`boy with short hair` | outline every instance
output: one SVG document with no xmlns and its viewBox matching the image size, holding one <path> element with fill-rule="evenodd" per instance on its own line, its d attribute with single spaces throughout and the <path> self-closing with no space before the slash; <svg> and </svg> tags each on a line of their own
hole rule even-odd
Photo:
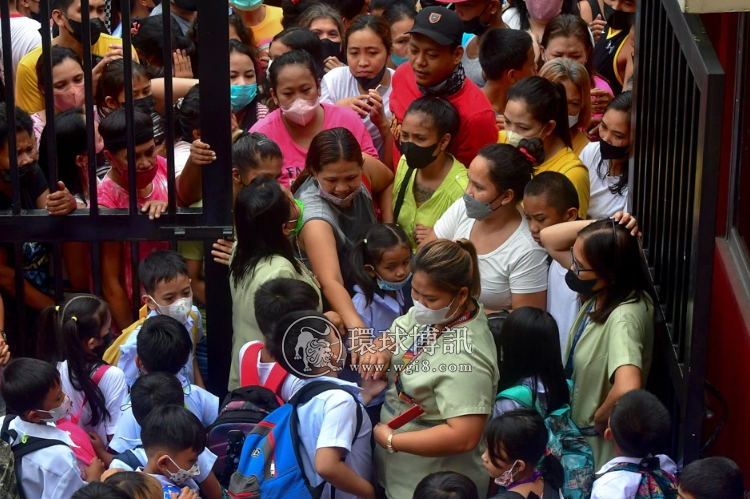
<svg viewBox="0 0 750 499">
<path fill-rule="evenodd" d="M 635 497 L 643 483 L 648 483 L 650 487 L 659 487 L 666 498 L 677 498 L 676 464 L 666 455 L 658 454 L 660 450 L 667 448 L 671 423 L 669 412 L 656 396 L 645 390 L 639 389 L 628 392 L 621 397 L 612 410 L 609 422 L 609 426 L 604 435 L 606 440 L 613 442 L 616 457 L 603 466 L 597 473 L 598 479 L 594 482 L 591 499 L 629 499 Z"/>
<path fill-rule="evenodd" d="M 533 239 L 540 245 L 540 233 L 542 229 L 564 222 L 574 221 L 578 219 L 579 198 L 574 185 L 563 173 L 549 171 L 535 175 L 525 188 L 523 208 Z M 547 310 L 555 319 L 558 325 L 562 351 L 561 356 L 564 352 L 569 331 L 581 306 L 579 295 L 570 289 L 566 283 L 565 277 L 569 270 L 553 259 L 550 265 L 548 279 Z"/>
<path fill-rule="evenodd" d="M 744 494 L 744 484 L 742 472 L 736 462 L 724 457 L 710 457 L 695 461 L 686 466 L 680 475 L 680 481 L 678 489 L 678 494 L 681 499 L 742 499 Z"/>
<path fill-rule="evenodd" d="M 193 294 L 187 266 L 182 256 L 173 251 L 163 250 L 148 255 L 139 265 L 139 279 L 146 293 L 141 297 L 149 311 L 146 321 L 159 315 L 169 316 L 179 321 L 188 332 L 192 343 L 184 369 L 180 366 L 190 384 L 204 388 L 203 381 L 194 356 L 197 345 L 204 336 L 200 311 L 192 303 Z M 143 326 L 132 331 L 127 339 L 119 348 L 120 355 L 116 365 L 124 372 L 126 382 L 130 385 L 137 376 L 140 368 L 137 364 L 137 345 Z M 162 365 L 157 369 L 172 372 L 172 367 L 167 368 Z M 163 360 L 171 365 L 176 360 L 172 358 Z"/>
<path fill-rule="evenodd" d="M 10 412 L 17 415 L 0 417 L 3 433 L 2 438 L 9 443 L 17 456 L 18 486 L 27 498 L 42 499 L 67 499 L 85 483 L 71 447 L 75 445 L 68 434 L 55 426 L 55 422 L 69 414 L 71 406 L 70 398 L 62 391 L 61 379 L 55 367 L 44 361 L 28 358 L 19 358 L 11 361 L 3 369 L 0 390 Z M 87 482 L 100 480 L 105 465 L 95 458 L 84 474 Z M 49 441 L 48 446 L 21 456 L 23 445 L 31 445 L 34 439 Z"/>
<path fill-rule="evenodd" d="M 300 454 L 304 472 L 313 488 L 324 481 L 328 482 L 321 497 L 325 499 L 331 497 L 331 487 L 335 487 L 337 499 L 375 498 L 374 488 L 371 483 L 372 457 L 370 442 L 372 426 L 363 406 L 372 399 L 373 392 L 362 391 L 357 385 L 338 378 L 338 372 L 343 368 L 346 355 L 345 344 L 338 332 L 324 315 L 312 310 L 289 313 L 280 320 L 267 344 L 269 351 L 281 366 L 294 376 L 300 378 L 300 387 L 321 380 L 339 385 L 352 394 L 336 389 L 322 392 L 298 408 L 299 422 L 299 435 L 304 451 Z M 305 356 L 296 355 L 297 347 L 301 342 L 305 344 Z M 356 429 L 358 417 L 356 411 L 360 411 L 362 424 L 357 434 Z M 310 359 L 308 354 L 311 348 L 319 354 Z"/>
</svg>

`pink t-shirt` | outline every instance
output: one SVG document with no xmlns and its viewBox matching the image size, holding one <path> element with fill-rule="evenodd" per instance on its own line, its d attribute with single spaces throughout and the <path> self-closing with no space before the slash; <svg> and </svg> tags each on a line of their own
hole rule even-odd
<svg viewBox="0 0 750 499">
<path fill-rule="evenodd" d="M 98 202 L 100 208 L 111 209 L 129 209 L 129 191 L 118 185 L 107 175 L 97 187 Z M 137 204 L 139 209 L 148 201 L 157 200 L 166 202 L 168 199 L 167 166 L 166 160 L 159 156 L 157 160 L 157 173 L 153 181 L 153 191 L 148 197 L 138 197 Z M 139 246 L 139 261 L 141 261 L 152 252 L 169 249 L 169 243 L 160 241 L 140 241 Z M 124 252 L 123 256 L 126 287 L 129 299 L 132 300 L 132 274 L 130 244 L 124 244 Z"/>
<path fill-rule="evenodd" d="M 604 80 L 598 76 L 594 76 L 594 80 L 595 84 L 594 88 L 604 90 L 610 94 L 614 95 L 612 90 L 608 83 Z M 592 118 L 600 118 L 604 115 L 600 114 L 592 114 Z"/>
<path fill-rule="evenodd" d="M 299 146 L 291 137 L 282 119 L 281 112 L 278 108 L 269 114 L 266 118 L 257 122 L 249 131 L 263 133 L 279 145 L 283 158 L 281 175 L 278 181 L 288 188 L 300 172 L 304 169 L 307 150 Z M 350 108 L 323 103 L 321 103 L 325 113 L 323 130 L 341 127 L 348 128 L 359 142 L 362 152 L 377 158 L 378 153 L 373 144 L 372 139 L 358 114 Z"/>
</svg>

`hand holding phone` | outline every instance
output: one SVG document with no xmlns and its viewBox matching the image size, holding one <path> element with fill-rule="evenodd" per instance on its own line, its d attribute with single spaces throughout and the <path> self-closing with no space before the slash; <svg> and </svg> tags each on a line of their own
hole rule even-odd
<svg viewBox="0 0 750 499">
<path fill-rule="evenodd" d="M 410 408 L 401 414 L 397 416 L 387 423 L 390 428 L 394 430 L 398 429 L 415 419 L 421 415 L 425 412 L 420 406 L 415 404 Z"/>
</svg>

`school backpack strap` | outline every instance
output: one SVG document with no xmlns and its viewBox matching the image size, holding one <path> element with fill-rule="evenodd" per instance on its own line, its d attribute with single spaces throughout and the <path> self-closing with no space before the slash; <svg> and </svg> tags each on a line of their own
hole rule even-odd
<svg viewBox="0 0 750 499">
<path fill-rule="evenodd" d="M 669 499 L 675 499 L 678 497 L 677 490 L 677 481 L 675 477 L 661 469 L 658 457 L 650 457 L 642 460 L 639 464 L 633 463 L 621 463 L 617 464 L 605 472 L 605 474 L 616 471 L 624 471 L 641 474 L 641 486 L 635 499 L 646 499 L 646 496 L 641 495 L 641 490 L 647 490 L 651 492 L 648 498 Z"/>
<path fill-rule="evenodd" d="M 135 454 L 134 450 L 128 450 L 117 455 L 113 456 L 113 461 L 118 460 L 129 466 L 134 472 L 136 470 L 143 465 Z M 141 447 L 143 446 L 137 446 L 136 449 Z"/>
<path fill-rule="evenodd" d="M 263 343 L 257 343 L 247 347 L 243 356 L 240 371 L 240 386 L 259 386 L 261 385 L 257 368 L 258 356 L 263 347 Z"/>
<path fill-rule="evenodd" d="M 496 400 L 503 399 L 508 399 L 513 401 L 526 408 L 534 408 L 533 395 L 531 388 L 522 384 L 521 384 L 505 389 L 496 396 Z"/>
<path fill-rule="evenodd" d="M 280 397 L 281 388 L 284 382 L 288 375 L 287 371 L 283 367 L 277 363 L 275 363 L 271 370 L 267 379 L 263 386 L 273 391 L 276 395 Z"/>
<path fill-rule="evenodd" d="M 112 366 L 108 364 L 104 364 L 99 366 L 92 377 L 92 380 L 97 387 L 98 387 L 103 377 L 106 373 Z M 84 396 L 81 407 L 76 415 L 71 415 L 71 421 L 75 424 L 79 423 L 82 412 L 88 401 L 86 396 Z"/>
<path fill-rule="evenodd" d="M 139 311 L 139 319 L 125 329 L 121 333 L 106 350 L 103 356 L 103 360 L 108 364 L 113 365 L 117 365 L 121 354 L 120 347 L 126 343 L 129 337 L 134 331 L 139 329 L 145 321 L 149 312 L 147 307 L 145 304 Z"/>
</svg>

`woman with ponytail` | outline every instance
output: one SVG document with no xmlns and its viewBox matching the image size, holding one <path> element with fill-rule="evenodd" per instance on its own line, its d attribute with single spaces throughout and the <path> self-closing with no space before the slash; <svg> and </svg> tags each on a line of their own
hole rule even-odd
<svg viewBox="0 0 750 499">
<path fill-rule="evenodd" d="M 37 344 L 37 356 L 56 365 L 60 375 L 63 390 L 72 400 L 71 419 L 87 432 L 94 433 L 106 444 L 114 434 L 128 391 L 123 372 L 116 367 L 107 365 L 101 358 L 112 323 L 112 316 L 108 303 L 93 295 L 78 295 L 57 306 L 45 309 L 39 319 L 39 329 L 44 339 Z"/>
</svg>

